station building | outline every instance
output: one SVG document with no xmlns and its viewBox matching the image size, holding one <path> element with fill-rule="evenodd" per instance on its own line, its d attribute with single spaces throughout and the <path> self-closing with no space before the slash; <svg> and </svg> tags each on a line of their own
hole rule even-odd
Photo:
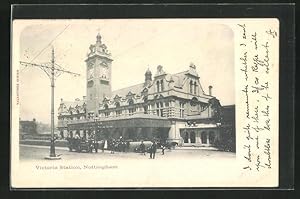
<svg viewBox="0 0 300 199">
<path fill-rule="evenodd" d="M 88 136 L 91 132 L 95 132 L 99 139 L 118 138 L 121 136 L 125 139 L 134 141 L 158 139 L 169 142 L 174 142 L 181 146 L 211 146 L 222 139 L 222 107 L 219 101 L 212 93 L 212 86 L 209 86 L 207 94 L 201 84 L 200 77 L 194 64 L 187 65 L 185 70 L 174 74 L 167 73 L 167 69 L 159 64 L 153 73 L 147 68 L 144 75 L 144 81 L 139 84 L 117 90 L 112 91 L 111 85 L 113 60 L 112 56 L 107 47 L 102 41 L 101 35 L 99 33 L 96 38 L 96 43 L 89 47 L 89 52 L 86 59 L 86 95 L 81 99 L 78 98 L 71 102 L 65 101 L 62 98 L 58 111 L 58 130 L 66 136 L 78 133 L 82 136 Z"/>
</svg>

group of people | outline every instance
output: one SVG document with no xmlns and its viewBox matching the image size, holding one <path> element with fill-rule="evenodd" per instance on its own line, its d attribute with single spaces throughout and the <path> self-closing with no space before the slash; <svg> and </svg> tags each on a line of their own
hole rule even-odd
<svg viewBox="0 0 300 199">
<path fill-rule="evenodd" d="M 111 150 L 111 153 L 114 153 L 115 151 L 122 152 L 127 152 L 129 150 L 130 142 L 128 141 L 124 141 L 122 137 L 120 137 L 120 138 L 116 140 L 116 139 L 105 140 L 103 147 L 104 148 L 102 150 L 106 149 Z"/>
<path fill-rule="evenodd" d="M 97 153 L 99 148 L 103 153 L 105 149 L 106 150 L 110 150 L 110 153 L 113 154 L 116 152 L 128 152 L 130 147 L 130 142 L 123 139 L 121 135 L 119 139 L 114 139 L 112 138 L 103 140 L 98 140 L 96 137 L 95 133 L 92 133 L 86 137 L 81 137 L 77 132 L 74 137 L 68 136 L 67 140 L 69 141 L 69 147 L 71 152 L 73 148 L 74 149 L 80 152 L 81 150 L 85 150 L 89 152 L 93 152 L 95 150 L 96 154 Z M 150 146 L 146 148 L 146 146 L 142 140 L 140 144 L 135 150 L 135 152 L 139 152 L 144 155 L 146 155 L 146 152 L 150 154 L 150 159 L 155 159 L 155 154 L 156 156 L 157 149 L 161 148 L 162 155 L 164 155 L 164 152 L 167 146 L 166 144 L 163 144 L 153 140 Z M 85 147 L 85 149 L 82 148 Z"/>
<path fill-rule="evenodd" d="M 162 155 L 164 155 L 165 148 L 166 148 L 164 144 L 159 144 L 155 141 L 152 141 L 152 142 L 149 148 L 146 151 L 146 147 L 143 141 L 141 141 L 141 143 L 139 147 L 139 150 L 141 154 L 146 155 L 146 152 L 149 152 L 150 156 L 150 159 L 155 159 L 155 155 L 157 151 L 157 149 L 159 146 L 162 150 Z"/>
</svg>

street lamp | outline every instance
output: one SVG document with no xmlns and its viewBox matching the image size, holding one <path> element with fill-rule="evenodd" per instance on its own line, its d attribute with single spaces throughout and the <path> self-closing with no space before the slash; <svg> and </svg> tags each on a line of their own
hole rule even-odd
<svg viewBox="0 0 300 199">
<path fill-rule="evenodd" d="M 97 122 L 99 119 L 99 117 L 97 116 L 95 117 L 94 118 L 95 126 L 94 131 L 95 129 L 95 134 L 96 136 L 97 128 Z"/>
</svg>

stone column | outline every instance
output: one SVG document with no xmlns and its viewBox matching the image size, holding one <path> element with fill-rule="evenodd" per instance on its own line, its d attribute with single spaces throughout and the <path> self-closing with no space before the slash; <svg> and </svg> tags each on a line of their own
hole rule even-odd
<svg viewBox="0 0 300 199">
<path fill-rule="evenodd" d="M 191 143 L 190 134 L 190 132 L 188 132 L 188 143 Z"/>
<path fill-rule="evenodd" d="M 168 135 L 168 139 L 175 139 L 176 137 L 176 128 L 175 124 L 172 124 L 169 130 Z"/>
<path fill-rule="evenodd" d="M 211 133 L 207 132 L 207 138 L 206 136 L 207 140 L 207 145 L 211 144 L 210 143 L 209 140 L 210 134 Z"/>
<path fill-rule="evenodd" d="M 196 131 L 195 133 L 196 139 L 196 143 L 201 144 L 202 143 L 201 140 L 201 135 L 200 131 Z"/>
</svg>

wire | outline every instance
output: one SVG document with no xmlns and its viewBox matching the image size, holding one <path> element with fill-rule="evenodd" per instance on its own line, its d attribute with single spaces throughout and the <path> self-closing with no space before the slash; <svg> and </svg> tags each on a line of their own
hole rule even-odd
<svg viewBox="0 0 300 199">
<path fill-rule="evenodd" d="M 33 62 L 41 53 L 53 43 L 53 41 L 57 39 L 57 37 L 61 35 L 70 25 L 69 23 L 61 32 L 57 35 L 56 36 L 53 40 L 49 41 L 51 42 L 43 48 L 30 62 Z"/>
</svg>

